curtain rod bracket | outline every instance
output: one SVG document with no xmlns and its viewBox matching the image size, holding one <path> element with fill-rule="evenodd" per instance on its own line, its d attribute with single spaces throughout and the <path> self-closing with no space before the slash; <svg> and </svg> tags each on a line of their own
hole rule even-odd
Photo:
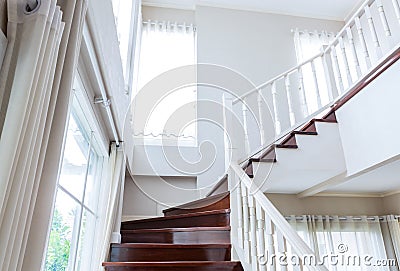
<svg viewBox="0 0 400 271">
<path fill-rule="evenodd" d="M 111 100 L 107 98 L 105 101 L 102 97 L 98 97 L 96 98 L 95 96 L 94 103 L 95 104 L 102 104 L 105 108 L 110 106 L 111 104 Z"/>
</svg>

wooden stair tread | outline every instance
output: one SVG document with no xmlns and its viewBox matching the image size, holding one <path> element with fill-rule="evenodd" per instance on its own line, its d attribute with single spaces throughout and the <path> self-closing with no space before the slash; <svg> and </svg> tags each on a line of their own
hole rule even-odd
<svg viewBox="0 0 400 271">
<path fill-rule="evenodd" d="M 124 230 L 149 229 L 174 228 L 182 228 L 203 227 L 222 227 L 230 225 L 230 209 L 219 209 L 217 210 L 212 210 L 197 212 L 183 213 L 185 214 L 170 215 L 162 217 L 151 218 L 147 219 L 139 220 L 128 221 L 121 223 L 121 229 Z"/>
<path fill-rule="evenodd" d="M 196 212 L 187 214 L 173 215 L 164 217 L 160 217 L 150 218 L 139 220 L 135 220 L 122 222 L 123 226 L 125 224 L 137 224 L 145 222 L 160 221 L 170 220 L 182 218 L 192 217 L 209 215 L 214 214 L 221 214 L 230 213 L 230 209 L 222 209 L 220 210 L 206 211 L 200 212 Z"/>
<path fill-rule="evenodd" d="M 276 144 L 276 146 L 275 144 L 276 148 L 280 148 L 293 149 L 297 149 L 298 147 L 298 145 L 291 145 L 287 144 L 289 145 L 281 144 Z"/>
<path fill-rule="evenodd" d="M 318 134 L 317 132 L 307 131 L 294 131 L 290 134 L 301 135 L 318 135 Z"/>
<path fill-rule="evenodd" d="M 147 233 L 166 232 L 185 232 L 204 231 L 230 231 L 231 227 L 229 226 L 226 226 L 222 227 L 201 227 L 181 228 L 171 228 L 151 229 L 145 229 L 125 230 L 121 230 L 121 233 Z"/>
<path fill-rule="evenodd" d="M 337 120 L 325 119 L 313 119 L 314 122 L 320 122 L 333 123 L 337 123 Z"/>
<path fill-rule="evenodd" d="M 152 262 L 103 262 L 102 266 L 212 266 L 216 265 L 221 266 L 235 266 L 239 264 L 240 264 L 240 262 L 234 261 L 165 261 L 157 262 L 159 261 L 156 261 Z"/>
<path fill-rule="evenodd" d="M 163 213 L 170 211 L 168 210 L 180 209 L 189 207 L 193 207 L 202 206 L 202 203 L 207 203 L 217 199 L 222 199 L 229 195 L 231 193 L 228 191 L 226 192 L 225 192 L 215 195 L 200 199 L 190 202 L 177 206 L 173 207 L 163 210 Z"/>
<path fill-rule="evenodd" d="M 137 222 L 152 221 L 159 221 L 179 218 L 190 217 L 200 216 L 214 214 L 226 213 L 230 213 L 230 209 L 223 209 L 219 210 L 216 210 L 200 212 L 196 212 L 188 214 L 184 214 L 176 215 L 165 217 L 160 217 L 150 218 L 146 219 L 129 221 L 123 222 L 121 223 L 128 223 L 133 224 Z"/>
<path fill-rule="evenodd" d="M 116 262 L 123 261 L 131 261 L 140 262 L 138 261 L 146 262 L 155 260 L 158 261 L 227 261 L 231 259 L 231 244 L 180 244 L 158 243 L 124 243 L 120 244 L 111 244 L 110 261 Z"/>
<path fill-rule="evenodd" d="M 300 130 L 300 131 L 295 130 L 297 131 L 293 131 L 279 144 L 282 145 L 297 145 L 296 135 L 308 135 L 306 136 L 313 135 L 317 135 L 319 134 L 315 131 L 304 131 Z"/>
<path fill-rule="evenodd" d="M 197 248 L 231 248 L 231 244 L 175 244 L 153 243 L 123 243 L 117 244 L 119 243 L 114 243 L 110 245 L 113 248 L 151 248 L 172 249 L 176 249 Z"/>
<path fill-rule="evenodd" d="M 230 192 L 228 191 L 219 194 L 200 199 L 180 205 L 163 210 L 164 216 L 169 216 L 188 213 L 221 209 L 228 209 L 230 206 L 230 199 L 229 201 Z"/>
</svg>

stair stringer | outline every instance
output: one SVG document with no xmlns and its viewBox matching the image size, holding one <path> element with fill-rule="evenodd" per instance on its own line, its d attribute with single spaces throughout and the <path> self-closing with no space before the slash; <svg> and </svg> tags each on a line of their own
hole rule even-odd
<svg viewBox="0 0 400 271">
<path fill-rule="evenodd" d="M 298 148 L 294 149 L 282 148 L 276 148 L 276 163 L 266 162 L 253 162 L 253 172 L 254 176 L 253 181 L 263 192 L 276 193 L 299 193 L 314 186 L 324 182 L 338 175 L 345 175 L 346 171 L 346 165 L 340 135 L 337 123 L 325 122 L 315 122 L 318 135 L 309 135 L 295 134 Z"/>
</svg>

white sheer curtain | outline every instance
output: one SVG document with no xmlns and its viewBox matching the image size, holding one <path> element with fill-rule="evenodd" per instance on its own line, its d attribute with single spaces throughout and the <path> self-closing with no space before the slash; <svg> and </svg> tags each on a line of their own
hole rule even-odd
<svg viewBox="0 0 400 271">
<path fill-rule="evenodd" d="M 299 64 L 315 56 L 323 50 L 324 46 L 328 46 L 335 36 L 335 34 L 324 31 L 321 32 L 295 29 L 294 32 L 294 43 L 296 52 L 297 60 Z M 311 64 L 306 64 L 302 69 L 303 75 L 306 98 L 310 113 L 318 110 L 318 106 L 316 92 Z M 322 105 L 323 105 L 329 102 L 328 90 L 324 73 L 322 59 L 318 58 L 314 62 L 317 75 Z"/>
<path fill-rule="evenodd" d="M 196 62 L 196 48 L 195 29 L 193 25 L 180 24 L 162 21 L 144 21 L 142 30 L 139 72 L 139 91 L 148 83 L 153 79 L 163 73 L 176 68 L 189 65 L 194 65 Z M 161 135 L 170 134 L 176 135 L 176 131 L 169 131 L 166 123 L 169 117 L 174 114 L 178 108 L 190 104 L 194 105 L 196 98 L 196 87 L 192 86 L 174 90 L 165 90 L 164 96 L 158 101 L 151 113 L 151 116 L 143 116 L 147 119 L 145 127 L 135 127 L 135 135 L 149 135 L 153 137 L 157 137 Z M 180 132 L 180 135 L 191 136 L 195 137 L 195 125 L 190 125 Z M 193 121 L 195 118 L 195 107 L 191 110 L 186 112 L 192 115 Z M 196 82 L 196 75 L 194 71 L 191 75 L 192 82 Z M 145 91 L 152 91 L 148 87 Z M 144 101 L 136 101 L 137 104 Z M 150 92 L 149 97 L 152 97 Z"/>
<path fill-rule="evenodd" d="M 385 243 L 385 247 L 389 258 L 396 259 L 397 265 L 390 268 L 394 271 L 399 270 L 400 256 L 400 223 L 399 218 L 393 215 L 386 215 L 381 222 L 382 233 L 384 238 Z"/>
<path fill-rule="evenodd" d="M 395 254 L 390 251 L 399 251 L 399 239 L 400 227 L 397 219 L 391 216 L 382 220 L 379 216 L 371 217 L 364 216 L 358 217 L 346 216 L 348 217 L 328 216 L 317 216 L 305 215 L 300 218 L 293 216 L 288 218 L 289 222 L 309 245 L 314 251 L 320 260 L 327 255 L 339 255 L 339 263 L 335 265 L 331 265 L 326 261 L 326 266 L 331 270 L 397 270 L 397 267 L 383 266 L 369 266 L 364 262 L 365 257 L 371 257 L 370 262 L 375 265 L 377 260 L 383 260 L 392 259 Z M 347 257 L 360 257 L 360 265 L 357 259 L 353 265 L 353 259 L 349 262 L 341 263 L 341 255 Z"/>
<path fill-rule="evenodd" d="M 8 17 L 7 36 L 8 44 L 0 75 L 0 89 L 2 100 L 2 128 L 0 142 L 0 152 L 4 158 L 0 166 L 0 270 L 40 270 L 51 216 L 51 208 L 54 195 L 69 103 L 70 92 L 72 85 L 86 8 L 86 0 L 62 1 L 51 0 L 31 1 L 29 9 L 26 0 L 7 0 Z"/>
</svg>

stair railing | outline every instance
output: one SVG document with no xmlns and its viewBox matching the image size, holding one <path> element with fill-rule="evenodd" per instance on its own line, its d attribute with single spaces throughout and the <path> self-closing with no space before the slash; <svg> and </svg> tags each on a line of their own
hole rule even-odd
<svg viewBox="0 0 400 271">
<path fill-rule="evenodd" d="M 344 96 L 367 75 L 384 59 L 398 48 L 400 44 L 400 9 L 399 0 L 366 0 L 329 45 L 324 48 L 320 53 L 233 100 L 233 109 L 241 120 L 242 126 L 246 128 L 243 160 L 254 155 L 286 133 L 301 125 L 313 117 L 321 113 L 334 104 Z M 270 110 L 272 121 L 267 120 L 268 109 Z M 315 97 L 314 104 L 307 98 L 311 95 Z M 271 121 L 274 125 L 276 133 L 271 133 L 272 128 Z M 257 140 L 248 136 L 258 134 Z"/>
<path fill-rule="evenodd" d="M 305 270 L 326 271 L 328 270 L 320 261 L 312 250 L 298 234 L 294 229 L 257 186 L 253 184 L 251 180 L 239 165 L 231 165 L 229 173 L 229 182 L 231 194 L 230 198 L 231 202 L 231 240 L 234 249 L 245 271 L 294 270 Z"/>
<path fill-rule="evenodd" d="M 310 270 L 327 271 L 327 267 L 319 262 L 314 252 L 286 220 L 257 185 L 253 183 L 239 164 L 258 153 L 291 131 L 333 106 L 347 95 L 367 77 L 375 72 L 377 66 L 400 48 L 400 7 L 399 0 L 366 0 L 337 35 L 333 41 L 318 54 L 259 86 L 236 98 L 229 94 L 224 97 L 224 123 L 227 133 L 225 138 L 226 146 L 226 166 L 229 170 L 228 183 L 231 194 L 231 233 L 234 255 L 238 257 L 246 271 Z M 313 105 L 306 97 L 315 97 Z M 270 118 L 266 117 L 270 109 Z"/>
</svg>

